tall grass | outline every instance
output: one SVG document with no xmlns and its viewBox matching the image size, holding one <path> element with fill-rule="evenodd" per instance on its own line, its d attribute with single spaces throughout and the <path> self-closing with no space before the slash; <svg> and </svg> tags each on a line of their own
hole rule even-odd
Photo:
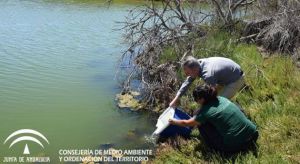
<svg viewBox="0 0 300 164">
<path fill-rule="evenodd" d="M 193 132 L 193 137 L 177 147 L 165 144 L 159 148 L 156 158 L 150 162 L 155 163 L 253 163 L 300 163 L 300 72 L 294 65 L 291 59 L 283 55 L 275 54 L 268 58 L 263 58 L 255 45 L 241 44 L 237 44 L 233 43 L 234 36 L 221 32 L 214 32 L 205 39 L 199 42 L 198 49 L 194 56 L 200 57 L 217 56 L 225 56 L 231 58 L 241 65 L 245 73 L 247 86 L 232 99 L 242 106 L 251 120 L 255 122 L 259 130 L 259 137 L 257 143 L 257 149 L 246 152 L 230 155 L 219 154 L 208 148 L 208 146 L 201 142 L 201 138 L 198 137 L 199 133 L 196 129 Z M 190 102 L 189 93 L 184 99 L 183 107 L 192 109 L 196 108 L 194 103 Z M 175 59 L 168 54 L 167 57 Z"/>
</svg>

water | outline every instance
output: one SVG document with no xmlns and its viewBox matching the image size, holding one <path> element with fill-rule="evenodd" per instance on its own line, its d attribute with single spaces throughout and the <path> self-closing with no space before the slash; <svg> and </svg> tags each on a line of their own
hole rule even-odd
<svg viewBox="0 0 300 164">
<path fill-rule="evenodd" d="M 159 135 L 158 135 L 154 133 L 151 134 L 153 135 L 145 135 L 145 141 L 151 145 L 156 145 L 157 147 L 157 142 L 159 138 Z"/>
<path fill-rule="evenodd" d="M 9 0 L 0 2 L 0 95 L 0 157 L 18 155 L 22 154 L 26 142 L 28 145 L 32 156 L 44 154 L 51 156 L 51 161 L 58 160 L 58 149 L 96 149 L 102 144 L 111 144 L 115 146 L 130 148 L 143 145 L 143 139 L 139 140 L 134 137 L 128 137 L 128 132 L 141 137 L 153 131 L 155 127 L 145 116 L 124 110 L 120 110 L 115 107 L 114 96 L 119 90 L 114 79 L 117 61 L 124 47 L 121 43 L 121 31 L 112 31 L 115 27 L 115 21 L 122 21 L 127 13 L 127 9 L 135 7 L 131 5 L 114 5 L 109 8 L 103 5 L 103 1 L 92 1 L 88 3 L 61 1 L 26 1 Z M 33 129 L 39 131 L 49 140 L 50 144 L 41 149 L 37 144 L 25 141 L 18 143 L 9 149 L 9 144 L 2 144 L 11 133 L 20 129 Z"/>
</svg>

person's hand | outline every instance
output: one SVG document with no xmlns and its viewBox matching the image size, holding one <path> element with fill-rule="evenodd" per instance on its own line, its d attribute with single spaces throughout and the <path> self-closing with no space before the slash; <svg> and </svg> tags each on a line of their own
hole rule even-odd
<svg viewBox="0 0 300 164">
<path fill-rule="evenodd" d="M 176 120 L 172 119 L 169 119 L 169 123 L 173 125 L 175 125 L 176 124 Z"/>
<path fill-rule="evenodd" d="M 177 105 L 178 97 L 176 97 L 170 102 L 169 107 L 171 107 L 175 108 Z"/>
<path fill-rule="evenodd" d="M 169 107 L 176 107 L 176 102 L 172 101 L 169 105 Z"/>
</svg>

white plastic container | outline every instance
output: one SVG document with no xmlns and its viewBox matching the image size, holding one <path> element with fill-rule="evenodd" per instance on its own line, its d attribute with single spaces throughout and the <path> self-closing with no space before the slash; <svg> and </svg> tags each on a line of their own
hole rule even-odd
<svg viewBox="0 0 300 164">
<path fill-rule="evenodd" d="M 168 107 L 160 116 L 157 121 L 156 127 L 158 128 L 153 132 L 153 135 L 158 135 L 163 131 L 170 125 L 169 120 L 169 119 L 173 118 L 175 113 L 175 109 L 171 107 Z"/>
</svg>

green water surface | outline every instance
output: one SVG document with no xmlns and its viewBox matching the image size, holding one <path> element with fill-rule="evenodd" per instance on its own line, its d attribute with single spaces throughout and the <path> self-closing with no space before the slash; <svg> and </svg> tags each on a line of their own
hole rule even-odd
<svg viewBox="0 0 300 164">
<path fill-rule="evenodd" d="M 134 147 L 142 144 L 137 140 L 128 138 L 128 131 L 137 130 L 148 135 L 153 129 L 153 125 L 143 115 L 117 109 L 114 100 L 115 95 L 119 90 L 115 77 L 117 61 L 125 45 L 121 44 L 121 31 L 112 31 L 116 26 L 116 21 L 122 21 L 128 10 L 135 5 L 115 4 L 109 7 L 103 5 L 103 1 L 94 1 L 86 3 L 78 1 L 47 1 L 35 0 L 31 1 L 11 0 L 2 0 L 0 4 L 0 157 L 19 155 L 23 153 L 24 145 L 28 144 L 32 156 L 37 155 L 47 155 L 51 157 L 51 161 L 57 161 L 59 149 L 97 149 L 101 144 L 110 143 L 122 147 Z M 13 132 L 20 129 L 33 129 L 42 133 L 50 141 L 49 145 L 42 141 L 45 147 L 44 149 L 29 141 L 22 141 L 9 148 L 9 143 L 3 144 L 4 140 Z"/>
</svg>

